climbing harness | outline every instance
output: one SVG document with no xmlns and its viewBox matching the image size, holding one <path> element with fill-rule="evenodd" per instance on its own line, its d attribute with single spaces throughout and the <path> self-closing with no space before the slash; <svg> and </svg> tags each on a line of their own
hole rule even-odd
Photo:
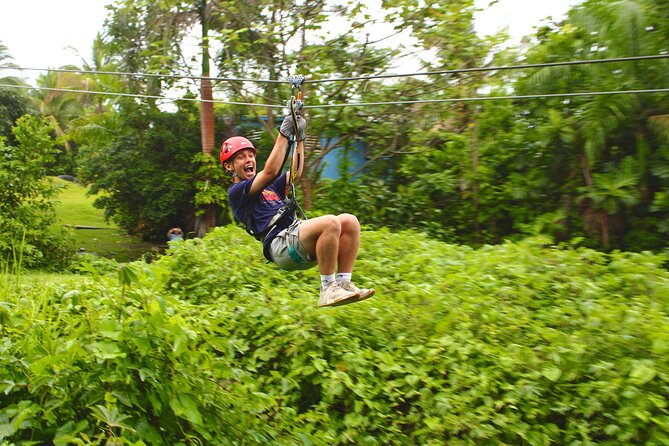
<svg viewBox="0 0 669 446">
<path fill-rule="evenodd" d="M 247 233 L 262 242 L 267 234 L 271 232 L 281 220 L 287 216 L 291 215 L 296 219 L 298 211 L 303 220 L 307 218 L 305 213 L 297 201 L 294 183 L 296 178 L 298 169 L 302 162 L 300 153 L 296 152 L 297 142 L 297 137 L 295 133 L 289 138 L 285 156 L 280 171 L 282 172 L 289 156 L 291 161 L 289 167 L 289 179 L 286 184 L 284 203 L 270 221 L 266 229 L 261 232 L 253 231 L 253 218 L 250 206 L 247 210 L 245 225 Z M 291 85 L 291 97 L 287 104 L 295 127 L 297 127 L 297 116 L 304 104 L 301 86 L 305 79 L 303 75 L 291 75 L 288 79 Z M 297 158 L 297 166 L 293 165 L 294 158 Z"/>
<path fill-rule="evenodd" d="M 280 207 L 275 215 L 273 216 L 265 230 L 261 232 L 255 231 L 253 228 L 253 219 L 251 207 L 247 208 L 245 226 L 246 232 L 255 238 L 259 241 L 263 242 L 265 238 L 284 217 L 290 215 L 294 215 L 299 208 L 305 219 L 304 213 L 296 200 L 286 197 L 284 200 L 284 205 Z"/>
</svg>

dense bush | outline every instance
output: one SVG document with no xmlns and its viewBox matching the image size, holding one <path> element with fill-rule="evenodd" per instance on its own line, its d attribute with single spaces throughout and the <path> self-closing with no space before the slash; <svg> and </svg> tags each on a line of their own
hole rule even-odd
<svg viewBox="0 0 669 446">
<path fill-rule="evenodd" d="M 15 125 L 17 120 L 24 115 L 31 112 L 28 96 L 18 91 L 7 89 L 0 89 L 0 137 L 6 137 L 10 145 L 16 142 L 12 133 L 12 129 Z"/>
<path fill-rule="evenodd" d="M 130 233 L 141 236 L 145 240 L 164 241 L 166 232 L 170 227 L 179 226 L 185 229 L 191 227 L 195 212 L 193 202 L 196 191 L 194 180 L 199 164 L 192 160 L 200 151 L 198 119 L 187 106 L 176 113 L 165 113 L 151 107 L 135 107 L 126 108 L 123 117 L 114 122 L 117 128 L 109 129 L 103 138 L 87 140 L 80 150 L 78 178 L 89 185 L 92 194 L 101 193 L 95 202 L 95 206 L 105 210 L 105 214 Z"/>
<path fill-rule="evenodd" d="M 237 227 L 224 227 L 201 239 L 174 243 L 165 257 L 151 264 L 123 265 L 115 277 L 101 275 L 88 267 L 91 276 L 49 287 L 5 279 L 8 301 L 0 305 L 0 360 L 5 366 L 0 371 L 0 441 L 69 444 L 340 444 L 395 445 L 566 444 L 572 445 L 667 444 L 669 440 L 669 361 L 669 275 L 662 267 L 663 258 L 649 254 L 603 253 L 575 247 L 546 246 L 539 239 L 474 249 L 440 243 L 415 233 L 365 232 L 354 279 L 377 288 L 377 296 L 364 303 L 331 309 L 316 308 L 318 271 L 285 273 L 264 262 L 259 244 Z"/>
<path fill-rule="evenodd" d="M 72 249 L 65 234 L 52 231 L 51 226 L 55 221 L 54 203 L 58 189 L 47 177 L 46 165 L 55 158 L 55 142 L 51 137 L 52 126 L 48 122 L 26 115 L 17 120 L 17 124 L 12 128 L 15 144 L 8 145 L 0 135 L 0 187 L 3 195 L 0 201 L 0 265 L 19 263 L 24 266 L 48 268 L 61 268 L 70 262 Z"/>
</svg>

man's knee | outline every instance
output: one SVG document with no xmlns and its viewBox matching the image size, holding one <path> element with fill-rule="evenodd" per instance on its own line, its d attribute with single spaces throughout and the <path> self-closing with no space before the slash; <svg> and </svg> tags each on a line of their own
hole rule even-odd
<svg viewBox="0 0 669 446">
<path fill-rule="evenodd" d="M 342 222 L 334 215 L 326 215 L 322 217 L 323 221 L 323 231 L 333 231 L 340 235 L 342 228 Z"/>
<path fill-rule="evenodd" d="M 340 234 L 342 229 L 342 223 L 336 216 L 332 215 L 326 215 L 307 220 L 310 231 L 318 235 L 318 236 L 325 233 L 333 233 Z"/>
<path fill-rule="evenodd" d="M 348 231 L 359 232 L 360 230 L 360 225 L 358 220 L 356 216 L 352 214 L 345 213 L 337 216 L 337 217 L 341 224 L 342 232 L 350 232 Z"/>
</svg>

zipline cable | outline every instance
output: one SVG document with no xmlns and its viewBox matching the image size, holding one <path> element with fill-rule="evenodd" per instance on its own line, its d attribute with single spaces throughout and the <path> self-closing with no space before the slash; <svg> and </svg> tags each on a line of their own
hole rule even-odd
<svg viewBox="0 0 669 446">
<path fill-rule="evenodd" d="M 419 100 L 397 101 L 380 102 L 358 103 L 334 104 L 328 104 L 309 106 L 304 106 L 304 108 L 324 108 L 345 107 L 349 106 L 356 107 L 362 107 L 388 105 L 424 104 L 435 103 L 464 102 L 480 101 L 511 100 L 549 98 L 591 96 L 598 96 L 628 94 L 665 93 L 669 93 L 669 88 L 662 88 L 660 89 L 632 90 L 601 91 L 570 93 L 541 94 L 523 95 L 493 96 L 468 97 L 460 98 L 441 99 Z"/>
<path fill-rule="evenodd" d="M 381 79 L 420 76 L 428 76 L 477 72 L 516 70 L 563 66 L 568 66 L 609 63 L 663 59 L 669 59 L 669 54 L 657 54 L 655 55 L 585 60 L 512 65 L 485 67 L 479 67 L 434 71 L 392 74 L 386 74 L 320 79 L 305 79 L 303 83 L 319 83 Z M 23 71 L 48 71 L 72 73 L 129 76 L 140 77 L 150 77 L 170 79 L 207 80 L 218 82 L 243 82 L 266 83 L 284 83 L 285 80 L 244 78 L 210 77 L 148 73 L 140 73 L 109 71 L 81 70 L 75 69 L 53 68 L 5 67 L 0 67 L 0 69 L 11 69 Z"/>
<path fill-rule="evenodd" d="M 327 104 L 303 106 L 304 109 L 317 109 L 341 107 L 360 107 L 394 105 L 421 104 L 503 100 L 514 100 L 548 98 L 594 96 L 629 94 L 640 94 L 669 93 L 669 88 L 662 88 L 658 89 L 621 90 L 613 91 L 599 91 L 566 93 L 519 95 L 467 97 L 459 98 L 414 100 L 378 102 Z M 100 95 L 130 97 L 163 100 L 173 102 L 179 101 L 208 102 L 232 105 L 271 108 L 284 108 L 286 105 L 265 104 L 212 100 L 205 100 L 194 98 L 172 98 L 168 97 L 122 93 L 100 92 L 85 90 L 24 86 L 8 84 L 0 84 L 0 88 L 16 88 L 31 89 Z"/>
<path fill-rule="evenodd" d="M 457 69 L 399 74 L 387 74 L 338 78 L 305 80 L 305 83 L 320 83 L 340 81 L 366 80 L 401 77 L 422 76 L 450 74 L 454 74 L 475 72 L 496 71 L 563 66 L 609 63 L 646 60 L 663 59 L 669 58 L 669 54 L 658 54 L 660 55 L 639 56 L 616 58 L 571 61 L 516 65 L 485 67 L 480 67 Z"/>
<path fill-rule="evenodd" d="M 94 74 L 97 75 L 110 75 L 134 77 L 145 77 L 150 78 L 173 79 L 204 80 L 226 82 L 243 82 L 266 83 L 285 83 L 284 80 L 263 79 L 243 78 L 208 77 L 185 75 L 178 75 L 151 73 L 128 72 L 116 71 L 103 71 L 76 69 L 56 68 L 12 67 L 0 67 L 0 69 L 12 69 L 22 71 L 49 71 L 67 73 Z"/>
<path fill-rule="evenodd" d="M 197 98 L 175 98 L 160 96 L 124 93 L 102 92 L 87 90 L 70 89 L 62 88 L 40 87 L 6 84 L 0 84 L 0 88 L 13 88 L 37 90 L 55 91 L 60 92 L 75 93 L 99 95 L 149 99 L 163 100 L 171 102 L 181 101 L 202 102 L 208 102 L 221 104 L 270 108 L 284 108 L 286 105 L 262 104 L 230 101 L 214 100 L 205 100 Z"/>
</svg>

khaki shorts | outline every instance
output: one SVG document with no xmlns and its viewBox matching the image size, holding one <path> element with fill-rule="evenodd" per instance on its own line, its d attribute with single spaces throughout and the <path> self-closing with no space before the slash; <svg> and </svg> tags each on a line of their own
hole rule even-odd
<svg viewBox="0 0 669 446">
<path fill-rule="evenodd" d="M 302 244 L 299 239 L 299 230 L 302 220 L 296 220 L 293 224 L 286 229 L 280 232 L 272 241 L 270 245 L 270 254 L 273 260 L 281 269 L 290 270 L 307 269 L 317 265 L 316 258 L 310 256 Z"/>
</svg>

